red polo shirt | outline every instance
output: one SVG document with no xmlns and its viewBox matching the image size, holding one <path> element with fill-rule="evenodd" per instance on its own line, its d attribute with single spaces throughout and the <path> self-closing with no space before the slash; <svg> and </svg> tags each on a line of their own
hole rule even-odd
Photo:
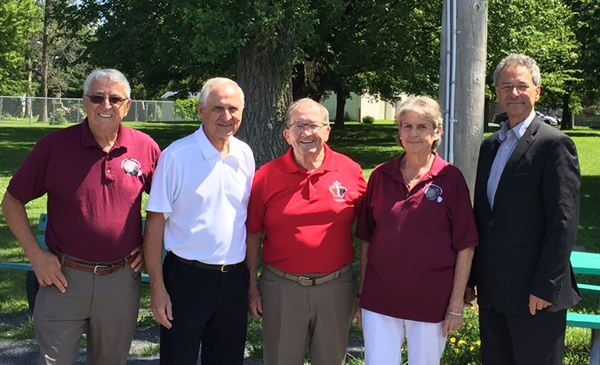
<svg viewBox="0 0 600 365">
<path fill-rule="evenodd" d="M 335 271 L 352 261 L 354 257 L 351 232 L 354 221 L 359 211 L 366 185 L 360 166 L 349 158 L 333 151 L 325 144 L 325 156 L 322 165 L 317 169 L 311 172 L 295 163 L 291 147 L 287 154 L 262 166 L 256 173 L 252 187 L 248 211 L 247 228 L 249 233 L 258 233 L 264 230 L 265 234 L 263 245 L 263 261 L 283 271 L 299 274 L 318 273 L 327 273 Z"/>
<path fill-rule="evenodd" d="M 360 303 L 361 308 L 397 318 L 436 323 L 444 320 L 453 284 L 456 255 L 461 250 L 478 245 L 478 238 L 468 188 L 460 170 L 444 161 L 436 153 L 434 162 L 429 172 L 413 190 L 408 192 L 400 171 L 400 162 L 404 155 L 377 167 L 370 176 L 356 231 L 356 237 L 370 242 L 367 256 L 368 260 Z"/>
<path fill-rule="evenodd" d="M 46 234 L 46 243 L 50 250 L 94 262 L 114 261 L 125 257 L 135 248 L 141 244 L 141 206 L 142 192 L 149 192 L 152 178 L 160 151 L 158 145 L 146 134 L 121 125 L 116 142 L 108 154 L 103 152 L 93 137 L 86 118 L 84 123 L 51 133 L 41 138 L 11 180 L 7 189 L 10 194 L 24 204 L 48 193 L 47 205 L 48 223 Z"/>
</svg>

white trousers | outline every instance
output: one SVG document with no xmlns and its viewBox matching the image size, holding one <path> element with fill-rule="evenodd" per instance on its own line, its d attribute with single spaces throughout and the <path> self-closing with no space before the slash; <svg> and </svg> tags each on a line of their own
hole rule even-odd
<svg viewBox="0 0 600 365">
<path fill-rule="evenodd" d="M 445 346 L 446 338 L 442 336 L 442 323 L 431 323 L 407 320 L 392 317 L 362 309 L 362 318 L 365 349 L 365 365 L 394 365 L 401 364 L 402 358 L 401 352 L 405 334 L 407 339 L 408 365 L 439 365 L 442 354 Z"/>
</svg>

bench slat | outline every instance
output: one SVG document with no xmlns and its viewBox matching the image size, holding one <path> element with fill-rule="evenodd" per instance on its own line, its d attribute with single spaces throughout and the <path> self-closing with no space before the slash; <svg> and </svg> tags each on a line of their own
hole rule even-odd
<svg viewBox="0 0 600 365">
<path fill-rule="evenodd" d="M 600 315 L 591 314 L 573 313 L 567 313 L 567 327 L 578 327 L 594 329 L 600 329 Z"/>
<path fill-rule="evenodd" d="M 19 263 L 7 262 L 4 262 L 0 263 L 0 269 L 15 270 L 32 271 L 32 269 L 31 264 L 27 263 Z"/>
<path fill-rule="evenodd" d="M 581 283 L 577 283 L 578 288 L 581 294 L 589 294 L 600 295 L 600 286 L 598 285 L 585 284 Z"/>
</svg>

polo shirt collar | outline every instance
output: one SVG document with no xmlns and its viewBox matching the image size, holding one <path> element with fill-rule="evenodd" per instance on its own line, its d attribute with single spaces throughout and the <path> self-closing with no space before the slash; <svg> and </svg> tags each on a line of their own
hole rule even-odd
<svg viewBox="0 0 600 365">
<path fill-rule="evenodd" d="M 221 156 L 220 152 L 215 148 L 206 135 L 202 124 L 200 127 L 194 134 L 197 142 L 205 159 L 208 160 L 217 156 Z M 244 154 L 239 141 L 233 136 L 229 138 L 229 145 L 230 149 L 229 151 L 228 158 L 230 156 L 240 161 L 244 160 Z"/>
<path fill-rule="evenodd" d="M 400 169 L 400 163 L 407 153 L 403 153 L 402 155 L 386 164 L 381 166 L 382 172 L 388 175 L 393 179 L 401 182 L 404 181 Z M 428 178 L 445 174 L 444 173 L 444 167 L 449 164 L 439 156 L 437 152 L 433 152 L 434 156 L 434 160 L 430 169 L 426 176 Z"/>
<path fill-rule="evenodd" d="M 282 170 L 286 173 L 301 173 L 305 174 L 310 171 L 296 163 L 294 155 L 293 149 L 294 148 L 290 147 L 287 152 L 282 158 L 283 164 L 283 168 Z M 337 171 L 338 169 L 336 162 L 335 155 L 325 142 L 323 146 L 325 154 L 324 155 L 324 160 L 319 168 L 315 169 L 313 173 L 318 171 L 322 172 Z"/>
<path fill-rule="evenodd" d="M 89 124 L 87 116 L 81 124 L 81 142 L 83 148 L 98 147 L 98 143 L 94 137 L 90 129 Z M 114 145 L 111 150 L 117 149 L 121 147 L 126 147 L 130 144 L 130 140 L 129 135 L 124 128 L 122 124 L 119 124 L 119 129 L 117 139 Z"/>
</svg>

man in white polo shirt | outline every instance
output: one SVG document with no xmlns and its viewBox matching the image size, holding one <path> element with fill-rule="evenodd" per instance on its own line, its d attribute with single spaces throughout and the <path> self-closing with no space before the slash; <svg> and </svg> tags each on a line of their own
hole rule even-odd
<svg viewBox="0 0 600 365">
<path fill-rule="evenodd" d="M 247 291 L 249 276 L 245 263 L 246 235 L 245 225 L 250 189 L 255 169 L 254 157 L 249 146 L 233 136 L 241 122 L 244 103 L 244 93 L 234 81 L 222 77 L 207 80 L 200 94 L 198 109 L 204 123 L 195 133 L 171 144 L 161 155 L 146 208 L 147 217 L 144 241 L 144 248 L 151 289 L 152 313 L 161 325 L 160 364 L 192 365 L 197 363 L 199 348 L 202 342 L 201 360 L 203 365 L 240 365 L 243 361 L 247 322 Z M 161 262 L 163 236 L 167 254 L 162 267 Z"/>
</svg>

